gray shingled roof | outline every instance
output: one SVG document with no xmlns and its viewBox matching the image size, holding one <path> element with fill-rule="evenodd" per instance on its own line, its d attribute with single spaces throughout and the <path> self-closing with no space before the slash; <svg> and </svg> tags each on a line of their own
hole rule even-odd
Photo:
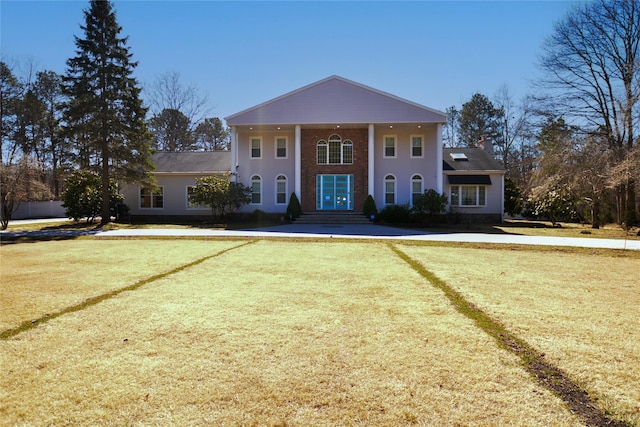
<svg viewBox="0 0 640 427">
<path fill-rule="evenodd" d="M 213 151 L 209 152 L 159 152 L 153 154 L 152 159 L 156 167 L 155 173 L 201 173 L 205 174 L 230 172 L 231 166 L 231 156 L 229 151 Z"/>
<path fill-rule="evenodd" d="M 484 172 L 495 171 L 504 172 L 504 168 L 501 163 L 484 150 L 474 147 L 468 148 L 444 148 L 443 155 L 443 170 L 445 173 L 449 171 L 464 172 Z M 468 160 L 454 160 L 451 156 L 452 153 L 456 153 L 464 154 Z"/>
</svg>

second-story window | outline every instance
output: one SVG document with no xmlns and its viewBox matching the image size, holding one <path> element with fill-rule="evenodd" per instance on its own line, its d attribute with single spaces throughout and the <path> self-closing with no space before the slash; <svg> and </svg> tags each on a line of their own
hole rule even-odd
<svg viewBox="0 0 640 427">
<path fill-rule="evenodd" d="M 317 164 L 353 164 L 353 142 L 347 139 L 343 141 L 341 137 L 337 134 L 333 134 L 326 140 L 319 140 L 317 143 Z"/>
<path fill-rule="evenodd" d="M 396 137 L 394 136 L 384 136 L 384 157 L 387 158 L 395 158 L 396 156 Z"/>
<path fill-rule="evenodd" d="M 276 140 L 276 158 L 287 158 L 287 138 L 285 137 L 277 137 Z"/>
<path fill-rule="evenodd" d="M 262 139 L 260 138 L 251 138 L 251 158 L 256 159 L 258 159 L 262 157 Z"/>
</svg>

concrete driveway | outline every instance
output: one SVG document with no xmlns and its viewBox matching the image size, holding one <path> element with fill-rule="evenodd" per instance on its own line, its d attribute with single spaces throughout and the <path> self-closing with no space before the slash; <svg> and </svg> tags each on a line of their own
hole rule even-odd
<svg viewBox="0 0 640 427">
<path fill-rule="evenodd" d="M 292 224 L 269 227 L 241 230 L 172 229 L 153 229 L 119 230 L 107 231 L 96 234 L 97 237 L 106 236 L 214 236 L 275 237 L 311 238 L 341 238 L 431 241 L 485 243 L 535 245 L 580 247 L 634 250 L 640 250 L 640 240 L 623 240 L 609 239 L 530 236 L 503 234 L 461 233 L 448 233 L 428 232 L 370 224 L 362 225 L 321 225 Z"/>
<path fill-rule="evenodd" d="M 182 236 L 229 237 L 336 238 L 359 239 L 375 239 L 429 241 L 485 243 L 531 245 L 560 246 L 613 249 L 640 250 L 640 240 L 629 240 L 533 236 L 502 234 L 464 233 L 450 233 L 428 232 L 370 224 L 358 225 L 310 225 L 296 223 L 262 228 L 252 228 L 239 230 L 179 229 L 135 229 L 102 231 L 98 230 L 51 230 L 16 232 L 6 231 L 0 232 L 0 240 L 9 237 L 53 237 L 72 238 L 78 236 L 92 235 L 96 237 L 146 236 L 167 236 L 178 237 Z"/>
</svg>

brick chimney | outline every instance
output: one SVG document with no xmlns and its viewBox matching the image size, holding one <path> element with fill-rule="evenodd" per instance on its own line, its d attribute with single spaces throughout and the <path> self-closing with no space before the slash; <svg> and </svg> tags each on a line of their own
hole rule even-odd
<svg viewBox="0 0 640 427">
<path fill-rule="evenodd" d="M 477 143 L 477 147 L 483 150 L 492 155 L 493 155 L 493 146 L 491 138 L 487 138 L 484 134 L 479 141 Z"/>
</svg>

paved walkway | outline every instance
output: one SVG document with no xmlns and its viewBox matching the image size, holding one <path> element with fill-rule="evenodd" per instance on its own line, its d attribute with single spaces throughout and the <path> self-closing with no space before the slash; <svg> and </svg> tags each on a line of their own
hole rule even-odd
<svg viewBox="0 0 640 427">
<path fill-rule="evenodd" d="M 529 236 L 506 234 L 463 233 L 450 233 L 428 232 L 370 224 L 360 225 L 316 225 L 291 224 L 270 227 L 239 230 L 214 230 L 194 228 L 190 229 L 128 229 L 103 231 L 99 230 L 49 230 L 22 232 L 0 232 L 0 239 L 5 236 L 20 237 L 65 237 L 72 238 L 78 236 L 93 235 L 97 237 L 152 236 L 170 236 L 241 237 L 345 238 L 350 239 L 388 239 L 418 241 L 464 242 L 531 245 L 560 246 L 613 249 L 640 250 L 640 240 L 623 240 L 611 239 Z"/>
</svg>

